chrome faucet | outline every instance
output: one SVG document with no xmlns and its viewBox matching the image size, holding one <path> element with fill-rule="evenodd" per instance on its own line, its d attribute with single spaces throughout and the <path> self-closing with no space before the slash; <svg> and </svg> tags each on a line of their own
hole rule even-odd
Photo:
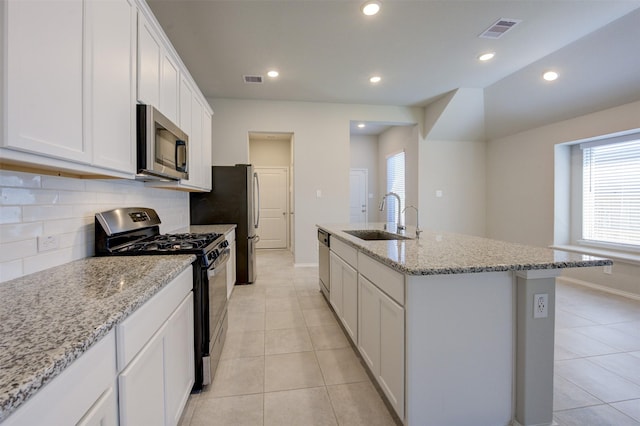
<svg viewBox="0 0 640 426">
<path fill-rule="evenodd" d="M 419 228 L 419 215 L 418 208 L 412 205 L 408 206 L 407 205 L 403 211 L 403 213 L 409 208 L 413 208 L 416 212 L 416 237 L 417 239 L 420 237 L 420 233 L 423 231 Z"/>
<path fill-rule="evenodd" d="M 385 205 L 385 201 L 387 196 L 392 196 L 396 197 L 398 204 L 398 216 L 396 226 L 397 227 L 397 231 L 402 231 L 406 229 L 406 227 L 405 226 L 401 224 L 401 213 L 402 215 L 401 206 L 401 201 L 400 197 L 397 193 L 391 192 L 389 192 L 383 196 L 382 200 L 380 204 L 379 209 L 381 211 L 383 211 Z"/>
</svg>

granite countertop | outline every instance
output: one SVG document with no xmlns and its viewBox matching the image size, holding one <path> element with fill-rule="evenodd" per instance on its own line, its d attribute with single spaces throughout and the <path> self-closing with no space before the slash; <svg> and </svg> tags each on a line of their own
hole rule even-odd
<svg viewBox="0 0 640 426">
<path fill-rule="evenodd" d="M 235 224 L 216 224 L 212 225 L 192 225 L 187 228 L 185 232 L 198 233 L 220 233 L 225 235 L 235 229 L 238 226 Z"/>
<path fill-rule="evenodd" d="M 612 265 L 612 260 L 586 255 L 518 244 L 478 237 L 451 233 L 423 231 L 419 239 L 415 239 L 415 227 L 407 227 L 407 231 L 401 234 L 413 238 L 405 240 L 366 241 L 344 232 L 344 230 L 383 229 L 384 223 L 370 223 L 368 224 L 325 224 L 316 226 L 329 232 L 332 238 L 337 238 L 404 274 L 411 275 L 433 275 L 504 271 L 552 269 Z"/>
<path fill-rule="evenodd" d="M 114 326 L 122 321 L 172 280 L 195 260 L 195 255 L 173 255 L 169 256 L 123 256 L 86 258 L 9 281 L 0 284 L 0 421 L 4 420 L 13 411 L 110 331 Z"/>
</svg>

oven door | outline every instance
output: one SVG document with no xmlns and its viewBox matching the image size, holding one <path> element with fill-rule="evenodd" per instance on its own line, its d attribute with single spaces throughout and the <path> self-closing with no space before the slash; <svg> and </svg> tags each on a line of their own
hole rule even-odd
<svg viewBox="0 0 640 426">
<path fill-rule="evenodd" d="M 227 278 L 226 265 L 230 255 L 230 251 L 227 247 L 221 253 L 217 259 L 207 271 L 207 283 L 205 283 L 207 290 L 207 306 L 204 310 L 208 322 L 203 329 L 207 332 L 208 341 L 207 339 L 208 352 L 203 359 L 203 385 L 207 385 L 211 383 L 219 361 L 226 334 L 226 325 L 227 295 L 226 284 Z"/>
</svg>

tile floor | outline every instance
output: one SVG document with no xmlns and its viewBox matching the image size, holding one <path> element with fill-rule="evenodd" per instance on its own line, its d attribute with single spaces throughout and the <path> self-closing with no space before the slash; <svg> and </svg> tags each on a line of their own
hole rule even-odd
<svg viewBox="0 0 640 426">
<path fill-rule="evenodd" d="M 391 425 L 395 423 L 318 289 L 317 268 L 294 268 L 292 254 L 285 251 L 258 251 L 258 280 L 251 286 L 236 286 L 229 304 L 229 332 L 214 383 L 200 394 L 191 395 L 180 422 L 180 426 L 217 425 L 350 425 Z M 572 285 L 559 284 L 557 290 L 554 407 L 554 421 L 560 426 L 640 426 L 640 302 Z"/>
<path fill-rule="evenodd" d="M 220 363 L 213 384 L 201 393 L 191 395 L 180 422 L 180 426 L 219 425 L 309 426 L 313 425 L 392 426 L 396 424 L 373 385 L 318 288 L 318 272 L 316 267 L 294 268 L 290 251 L 258 251 L 258 278 L 253 285 L 236 286 L 229 302 L 229 328 Z"/>
</svg>

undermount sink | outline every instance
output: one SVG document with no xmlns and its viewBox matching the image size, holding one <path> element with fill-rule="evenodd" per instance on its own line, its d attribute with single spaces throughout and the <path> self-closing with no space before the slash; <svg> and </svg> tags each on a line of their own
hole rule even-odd
<svg viewBox="0 0 640 426">
<path fill-rule="evenodd" d="M 381 240 L 406 240 L 411 238 L 404 236 L 380 230 L 344 230 L 344 232 L 351 235 L 366 241 Z"/>
</svg>

